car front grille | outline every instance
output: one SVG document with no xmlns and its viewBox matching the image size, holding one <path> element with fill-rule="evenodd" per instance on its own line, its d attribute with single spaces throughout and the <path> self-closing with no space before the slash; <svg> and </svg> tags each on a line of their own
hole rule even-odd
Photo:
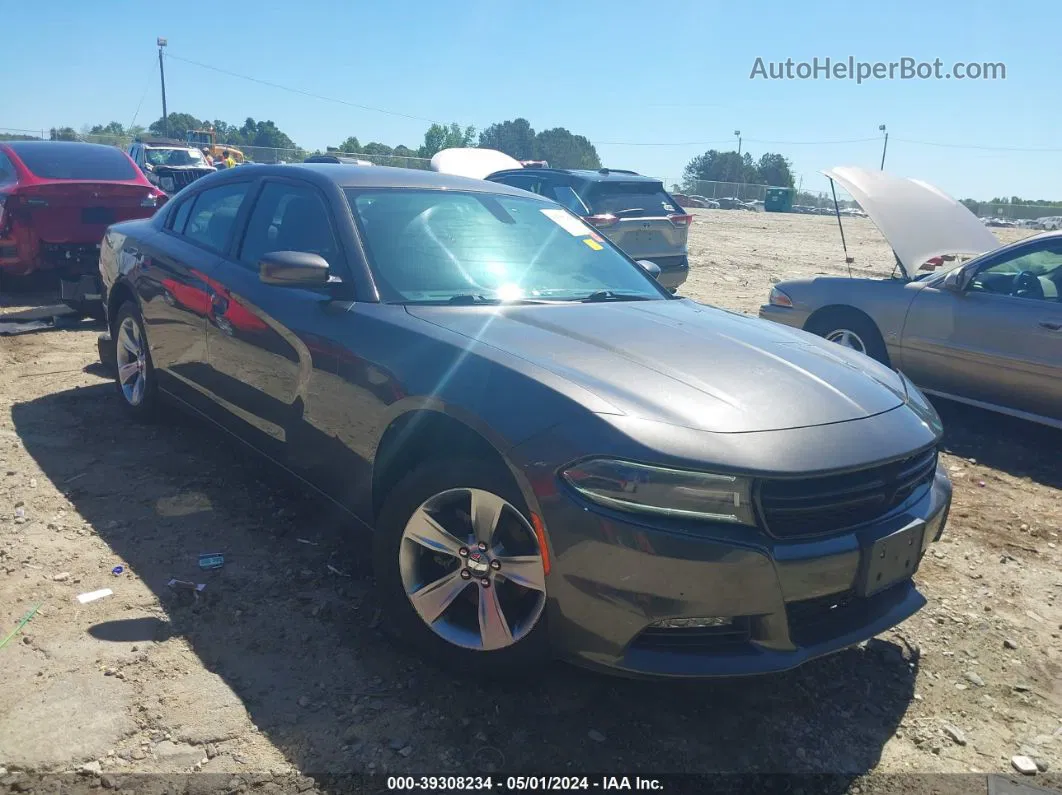
<svg viewBox="0 0 1062 795">
<path fill-rule="evenodd" d="M 168 171 L 159 170 L 159 176 L 173 178 L 174 190 L 179 190 L 206 175 L 213 172 L 208 169 L 176 169 Z"/>
<path fill-rule="evenodd" d="M 746 646 L 750 638 L 750 623 L 748 617 L 736 617 L 731 624 L 724 626 L 650 627 L 642 631 L 632 643 L 632 648 L 648 651 L 662 651 L 691 654 L 731 651 Z"/>
<path fill-rule="evenodd" d="M 783 539 L 819 536 L 839 532 L 874 520 L 892 511 L 933 480 L 937 463 L 937 451 L 933 449 L 887 464 L 845 473 L 808 478 L 767 480 L 761 482 L 758 487 L 757 500 L 760 517 L 768 534 Z"/>
</svg>

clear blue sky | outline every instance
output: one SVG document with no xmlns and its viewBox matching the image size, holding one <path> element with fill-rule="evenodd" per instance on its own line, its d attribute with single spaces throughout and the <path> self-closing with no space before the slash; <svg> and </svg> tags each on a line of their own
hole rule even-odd
<svg viewBox="0 0 1062 795">
<path fill-rule="evenodd" d="M 932 181 L 953 195 L 986 198 L 998 194 L 1062 200 L 1062 45 L 1062 4 L 1055 0 L 929 0 L 890 2 L 783 2 L 779 0 L 648 2 L 581 0 L 408 0 L 402 3 L 354 1 L 171 3 L 57 0 L 45 15 L 40 3 L 0 0 L 6 35 L 0 53 L 0 127 L 35 129 L 132 120 L 143 97 L 137 121 L 147 124 L 161 116 L 155 37 L 168 36 L 171 54 L 302 90 L 428 119 L 478 126 L 524 115 L 537 130 L 561 125 L 594 141 L 605 165 L 676 178 L 691 157 L 710 148 L 728 148 L 739 128 L 752 155 L 774 150 L 790 157 L 806 188 L 826 188 L 818 169 L 843 163 L 876 167 L 881 157 L 880 123 L 890 130 L 887 170 Z M 273 120 L 299 144 L 311 148 L 335 144 L 349 136 L 417 147 L 428 123 L 301 96 L 169 59 L 166 69 L 169 109 L 240 123 L 247 117 Z M 908 56 L 922 61 L 1006 63 L 1006 80 L 881 80 L 863 83 L 835 80 L 750 80 L 754 59 L 805 61 L 814 57 L 889 62 Z M 927 146 L 913 141 L 1024 149 L 1057 149 L 1052 152 L 1002 151 Z M 822 143 L 867 138 L 860 143 Z"/>
</svg>

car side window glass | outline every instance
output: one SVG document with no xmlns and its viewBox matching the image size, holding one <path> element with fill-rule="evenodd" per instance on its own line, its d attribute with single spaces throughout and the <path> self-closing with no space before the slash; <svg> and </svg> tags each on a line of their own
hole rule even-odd
<svg viewBox="0 0 1062 795">
<path fill-rule="evenodd" d="M 170 215 L 168 228 L 177 234 L 183 234 L 184 229 L 193 204 L 195 199 L 194 196 L 182 201 Z"/>
<path fill-rule="evenodd" d="M 251 213 L 239 256 L 240 262 L 256 272 L 263 255 L 275 251 L 296 251 L 318 254 L 334 269 L 341 261 L 339 246 L 331 225 L 328 207 L 318 192 L 309 185 L 283 182 L 266 182 Z"/>
<path fill-rule="evenodd" d="M 16 181 L 16 175 L 12 162 L 2 153 L 0 153 L 0 184 L 4 184 Z"/>
<path fill-rule="evenodd" d="M 981 270 L 971 281 L 968 289 L 974 292 L 995 293 L 1014 297 L 1038 300 L 1059 301 L 1062 294 L 1062 241 L 1049 241 L 1042 245 L 1024 249 Z"/>
<path fill-rule="evenodd" d="M 244 182 L 225 185 L 203 191 L 196 196 L 183 233 L 186 238 L 219 253 L 225 251 L 229 242 L 240 206 L 248 191 L 249 183 Z"/>
</svg>

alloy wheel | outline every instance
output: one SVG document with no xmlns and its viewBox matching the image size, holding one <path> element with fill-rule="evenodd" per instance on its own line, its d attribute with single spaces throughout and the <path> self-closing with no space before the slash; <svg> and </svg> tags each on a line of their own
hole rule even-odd
<svg viewBox="0 0 1062 795">
<path fill-rule="evenodd" d="M 463 488 L 444 491 L 428 499 L 414 512 L 404 528 L 399 554 L 400 573 L 404 589 L 417 614 L 434 633 L 458 647 L 483 651 L 506 649 L 528 635 L 538 622 L 545 604 L 545 577 L 543 561 L 536 534 L 524 516 L 503 498 L 482 489 Z"/>
<path fill-rule="evenodd" d="M 866 347 L 861 337 L 856 333 L 847 329 L 837 329 L 825 335 L 827 340 L 838 344 L 861 353 L 866 354 Z"/>
<path fill-rule="evenodd" d="M 116 350 L 117 372 L 122 392 L 129 405 L 136 407 L 142 403 L 146 392 L 148 372 L 146 344 L 138 324 L 132 316 L 125 316 L 118 330 Z"/>
</svg>

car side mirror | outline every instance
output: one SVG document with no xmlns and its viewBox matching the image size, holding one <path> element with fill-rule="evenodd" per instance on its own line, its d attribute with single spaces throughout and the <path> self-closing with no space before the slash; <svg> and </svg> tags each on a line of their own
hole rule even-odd
<svg viewBox="0 0 1062 795">
<path fill-rule="evenodd" d="M 659 278 L 661 271 L 660 267 L 654 262 L 647 260 L 636 260 L 637 264 L 649 275 L 655 280 Z"/>
<path fill-rule="evenodd" d="M 961 268 L 957 268 L 947 274 L 941 284 L 942 289 L 950 292 L 961 293 L 964 287 L 964 275 Z"/>
<path fill-rule="evenodd" d="M 312 253 L 293 251 L 275 251 L 263 255 L 259 263 L 259 278 L 262 283 L 279 286 L 302 287 L 318 287 L 328 284 L 330 280 L 329 265 L 321 256 Z"/>
</svg>

